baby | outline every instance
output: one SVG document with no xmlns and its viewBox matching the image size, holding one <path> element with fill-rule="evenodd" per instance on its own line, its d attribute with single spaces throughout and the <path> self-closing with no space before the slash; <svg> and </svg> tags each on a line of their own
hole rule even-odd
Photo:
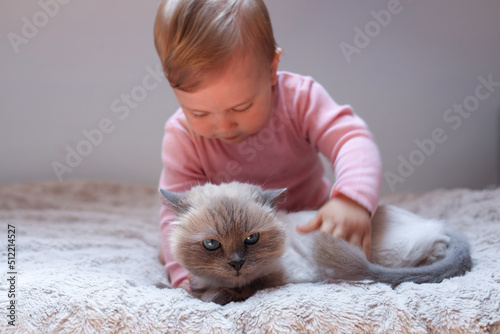
<svg viewBox="0 0 500 334">
<path fill-rule="evenodd" d="M 377 206 L 381 179 L 381 163 L 377 147 L 365 123 L 346 105 L 338 105 L 322 86 L 309 77 L 287 72 L 279 72 L 278 67 L 282 51 L 275 42 L 268 12 L 262 0 L 163 0 L 159 7 L 154 28 L 155 44 L 167 79 L 172 87 L 180 108 L 166 123 L 162 147 L 163 168 L 159 184 L 160 188 L 177 192 L 189 190 L 193 186 L 210 182 L 216 184 L 233 181 L 256 184 L 266 189 L 288 188 L 287 198 L 278 208 L 289 211 L 319 209 L 317 217 L 297 229 L 304 233 L 320 230 L 359 246 L 369 255 L 371 232 L 370 218 Z M 163 207 L 161 213 L 162 248 L 160 252 L 173 287 L 189 288 L 188 272 L 172 259 L 168 242 L 174 214 L 168 207 Z M 323 154 L 331 163 L 335 176 L 333 187 L 325 177 L 319 153 Z"/>
</svg>

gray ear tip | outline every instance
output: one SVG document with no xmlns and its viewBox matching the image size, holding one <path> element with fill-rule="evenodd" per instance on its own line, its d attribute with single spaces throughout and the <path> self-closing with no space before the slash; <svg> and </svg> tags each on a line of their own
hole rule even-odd
<svg viewBox="0 0 500 334">
<path fill-rule="evenodd" d="M 263 195 L 263 199 L 265 204 L 275 208 L 278 204 L 286 202 L 287 192 L 287 188 L 282 188 L 280 189 L 275 189 L 264 191 L 262 195 Z"/>
<path fill-rule="evenodd" d="M 160 198 L 162 204 L 173 209 L 177 214 L 181 213 L 185 211 L 189 208 L 189 204 L 188 204 L 184 195 L 180 193 L 172 192 L 174 191 L 169 191 L 165 189 L 159 188 L 159 193 L 161 194 L 162 198 Z"/>
<path fill-rule="evenodd" d="M 275 190 L 276 196 L 282 196 L 287 194 L 288 190 L 288 188 L 280 188 L 282 189 L 277 189 Z"/>
<path fill-rule="evenodd" d="M 284 202 L 286 202 L 286 200 L 288 196 L 288 188 L 284 188 L 280 189 L 278 196 L 277 196 L 279 201 Z"/>
</svg>

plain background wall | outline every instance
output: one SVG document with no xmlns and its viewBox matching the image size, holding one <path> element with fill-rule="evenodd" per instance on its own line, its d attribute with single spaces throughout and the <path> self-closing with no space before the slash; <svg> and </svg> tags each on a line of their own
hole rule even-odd
<svg viewBox="0 0 500 334">
<path fill-rule="evenodd" d="M 448 188 L 459 187 L 481 188 L 498 184 L 500 179 L 500 87 L 493 85 L 491 93 L 483 87 L 478 90 L 481 99 L 475 97 L 480 78 L 500 83 L 500 4 L 497 0 L 385 1 L 339 1 L 267 0 L 277 41 L 284 50 L 280 69 L 311 75 L 323 84 L 337 102 L 350 104 L 369 125 L 380 147 L 386 176 L 391 175 L 392 187 L 384 177 L 383 192 L 425 191 L 440 187 Z M 164 78 L 153 74 L 159 63 L 153 44 L 152 29 L 158 1 L 74 0 L 0 1 L 0 183 L 46 180 L 58 180 L 53 165 L 66 165 L 68 169 L 61 175 L 60 179 L 85 178 L 156 184 L 161 170 L 160 149 L 164 122 L 178 106 Z M 448 109 L 465 102 L 474 111 L 461 115 Z M 70 167 L 65 159 L 69 151 L 78 149 L 86 154 L 79 160 L 73 156 Z M 440 142 L 431 145 L 428 140 L 436 130 Z M 93 145 L 85 136 L 85 132 L 95 134 Z M 100 127 L 104 132 L 101 139 L 93 130 Z M 426 153 L 416 142 L 427 143 Z M 347 57 L 342 46 L 353 51 Z"/>
</svg>

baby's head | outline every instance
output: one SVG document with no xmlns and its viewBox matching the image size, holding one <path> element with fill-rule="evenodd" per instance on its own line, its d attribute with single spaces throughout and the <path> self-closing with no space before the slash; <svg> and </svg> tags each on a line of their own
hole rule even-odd
<svg viewBox="0 0 500 334">
<path fill-rule="evenodd" d="M 246 54 L 250 53 L 260 61 L 270 66 L 277 49 L 268 12 L 262 0 L 163 0 L 160 4 L 156 19 L 154 32 L 156 48 L 163 66 L 167 78 L 173 88 L 189 91 L 194 89 L 212 72 L 219 71 L 227 65 L 236 51 L 240 50 Z"/>
<path fill-rule="evenodd" d="M 268 12 L 262 0 L 163 0 L 160 4 L 156 19 L 154 32 L 156 48 L 163 66 L 164 72 L 176 96 L 190 126 L 197 134 L 207 138 L 215 138 L 230 142 L 237 142 L 258 131 L 264 126 L 271 112 L 271 88 L 277 81 L 276 73 L 281 53 L 275 42 Z"/>
</svg>

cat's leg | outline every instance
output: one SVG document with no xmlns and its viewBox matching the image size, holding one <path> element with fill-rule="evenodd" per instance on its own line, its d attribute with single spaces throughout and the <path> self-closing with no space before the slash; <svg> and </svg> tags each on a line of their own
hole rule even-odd
<svg viewBox="0 0 500 334">
<path fill-rule="evenodd" d="M 250 292 L 248 289 L 245 293 L 242 293 L 241 288 L 217 287 L 212 287 L 202 278 L 193 275 L 189 275 L 190 288 L 190 292 L 192 296 L 201 300 L 205 302 L 211 302 L 219 304 L 224 305 L 232 301 L 241 301 L 247 298 L 252 295 L 255 291 Z"/>
<path fill-rule="evenodd" d="M 210 289 L 203 291 L 193 291 L 192 294 L 195 297 L 203 301 L 208 302 L 212 302 L 221 305 L 225 305 L 232 301 L 240 301 L 244 300 L 240 294 L 236 290 L 228 288 L 217 288 L 215 289 Z"/>
<path fill-rule="evenodd" d="M 258 278 L 247 285 L 242 287 L 232 289 L 226 288 L 221 288 L 218 294 L 212 297 L 214 302 L 224 305 L 227 300 L 232 301 L 243 301 L 254 295 L 257 291 L 279 286 L 285 284 L 284 275 L 284 271 L 280 269 L 271 273 Z"/>
<path fill-rule="evenodd" d="M 202 290 L 193 290 L 191 293 L 193 296 L 203 301 L 216 303 L 221 305 L 225 305 L 231 302 L 236 302 L 243 301 L 252 296 L 257 291 L 251 286 L 247 286 L 240 288 L 230 288 L 222 287 L 210 289 Z"/>
<path fill-rule="evenodd" d="M 202 289 L 198 290 L 194 288 L 191 294 L 195 297 L 206 302 L 213 302 L 222 305 L 224 305 L 230 302 L 236 302 L 243 301 L 254 295 L 257 291 L 278 286 L 285 284 L 283 270 L 278 270 L 278 271 L 268 274 L 257 279 L 247 285 L 242 287 L 230 288 L 225 287 Z M 196 285 L 194 277 L 192 281 L 193 282 L 192 287 Z"/>
</svg>

